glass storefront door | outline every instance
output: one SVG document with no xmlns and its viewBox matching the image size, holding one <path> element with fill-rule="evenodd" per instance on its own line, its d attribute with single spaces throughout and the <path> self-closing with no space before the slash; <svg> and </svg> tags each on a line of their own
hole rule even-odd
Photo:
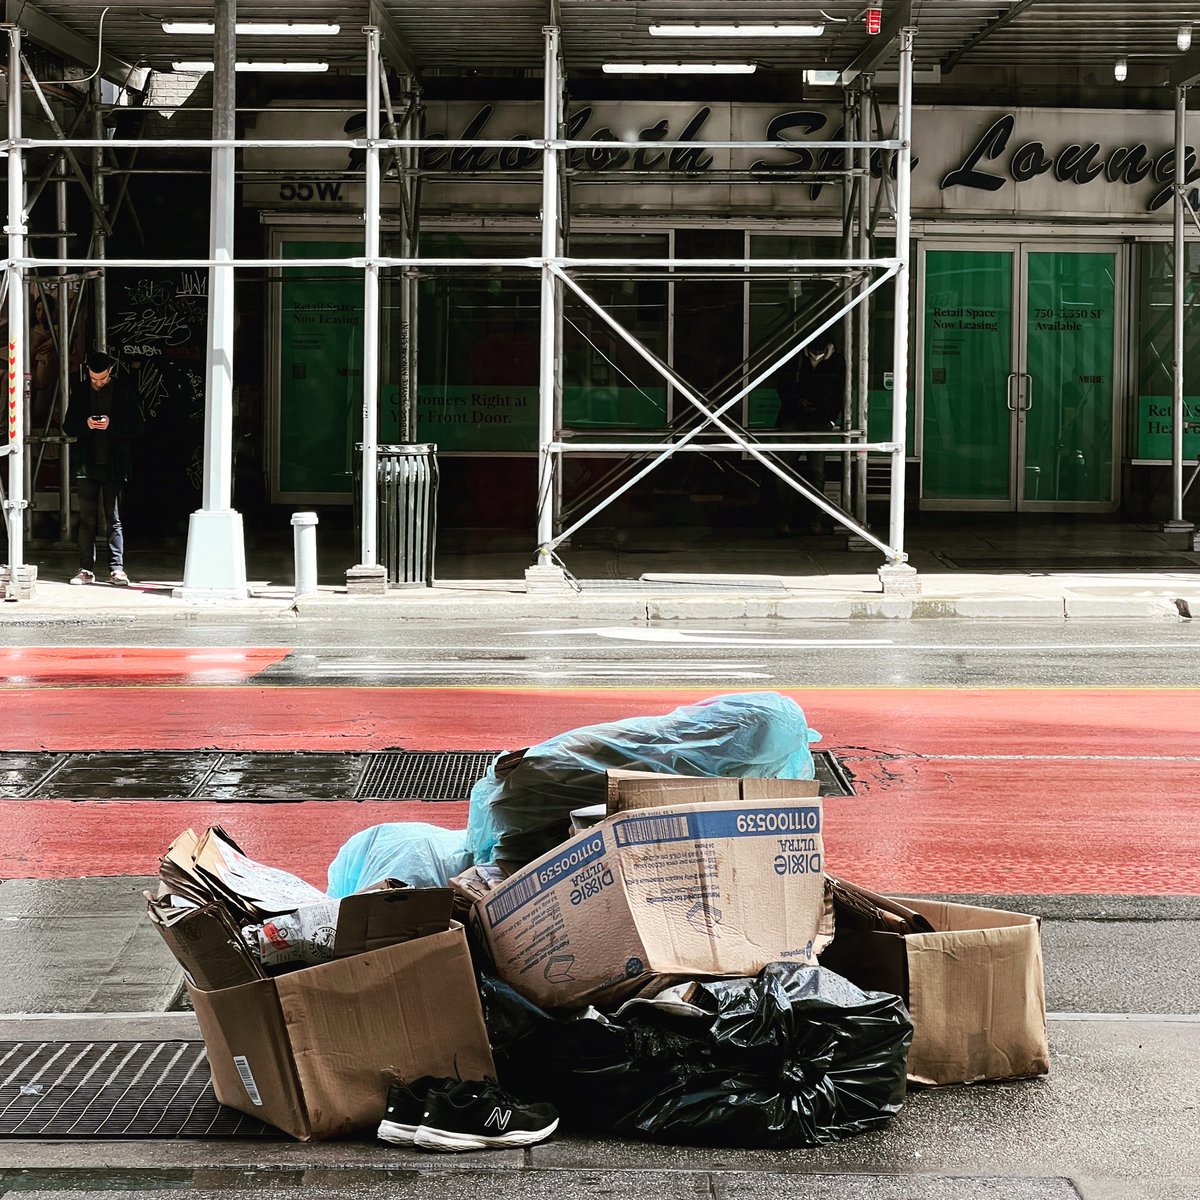
<svg viewBox="0 0 1200 1200">
<path fill-rule="evenodd" d="M 1106 246 L 1067 249 L 1030 244 L 978 249 L 927 248 L 923 261 L 924 301 L 922 395 L 922 508 L 1062 511 L 1111 510 L 1114 506 L 1114 409 L 1117 368 L 1118 248 Z"/>
</svg>

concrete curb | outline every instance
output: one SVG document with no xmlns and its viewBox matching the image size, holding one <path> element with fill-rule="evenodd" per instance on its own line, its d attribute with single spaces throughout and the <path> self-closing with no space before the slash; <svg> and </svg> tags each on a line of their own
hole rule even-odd
<svg viewBox="0 0 1200 1200">
<path fill-rule="evenodd" d="M 743 579 L 709 577 L 691 582 L 665 581 L 628 589 L 525 593 L 523 581 L 475 581 L 462 587 L 448 584 L 426 589 L 395 589 L 383 596 L 353 596 L 333 588 L 296 598 L 276 588 L 243 601 L 177 599 L 159 592 L 82 590 L 56 584 L 41 584 L 33 598 L 0 605 L 0 627 L 130 625 L 148 623 L 269 623 L 285 627 L 295 620 L 507 621 L 682 622 L 713 620 L 784 620 L 829 621 L 934 619 L 1061 620 L 1067 619 L 1182 620 L 1189 611 L 1200 615 L 1200 580 L 1129 573 L 1116 582 L 1112 576 L 947 576 L 925 578 L 923 593 L 913 596 L 884 595 L 875 576 L 804 577 L 782 581 L 777 589 L 738 587 Z"/>
</svg>

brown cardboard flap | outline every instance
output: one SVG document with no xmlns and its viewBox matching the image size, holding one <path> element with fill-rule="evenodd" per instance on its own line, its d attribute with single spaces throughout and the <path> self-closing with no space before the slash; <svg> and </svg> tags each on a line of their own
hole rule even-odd
<svg viewBox="0 0 1200 1200">
<path fill-rule="evenodd" d="M 311 1127 L 293 1062 L 273 980 L 262 981 L 214 992 L 188 987 L 207 1052 L 215 1095 L 221 1103 L 261 1119 L 303 1141 L 311 1138 Z"/>
<path fill-rule="evenodd" d="M 740 798 L 747 801 L 800 798 L 811 798 L 820 795 L 820 783 L 816 780 L 801 780 L 747 777 L 738 780 Z"/>
<path fill-rule="evenodd" d="M 216 903 L 181 914 L 167 926 L 157 919 L 152 922 L 194 985 L 206 991 L 239 986 L 264 977 L 264 973 L 243 942 L 238 930 L 223 907 Z M 155 910 L 152 905 L 151 914 L 153 919 Z"/>
<path fill-rule="evenodd" d="M 448 888 L 401 888 L 354 894 L 343 898 L 339 903 L 334 949 L 334 958 L 347 957 L 447 930 L 450 926 L 454 892 Z"/>
<path fill-rule="evenodd" d="M 816 780 L 796 780 L 684 776 L 642 771 L 612 769 L 607 772 L 606 804 L 608 815 L 650 807 L 690 804 L 799 798 L 816 797 L 821 787 Z"/>
<path fill-rule="evenodd" d="M 404 1080 L 424 1075 L 478 1079 L 495 1076 L 472 965 L 461 925 L 446 931 L 282 976 L 273 981 L 290 1039 L 300 1090 L 310 1098 L 310 1124 L 314 1137 L 333 1137 L 376 1125 L 383 1111 L 389 1073 Z M 320 1097 L 320 1108 L 315 1107 L 312 1097 Z"/>
</svg>

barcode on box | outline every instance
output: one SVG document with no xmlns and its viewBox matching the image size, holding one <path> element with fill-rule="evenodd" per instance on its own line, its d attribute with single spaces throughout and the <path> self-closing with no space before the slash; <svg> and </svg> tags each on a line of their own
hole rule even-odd
<svg viewBox="0 0 1200 1200">
<path fill-rule="evenodd" d="M 690 839 L 692 834 L 688 816 L 656 816 L 649 817 L 630 818 L 617 824 L 615 831 L 618 845 L 641 845 Z"/>
<path fill-rule="evenodd" d="M 486 905 L 489 921 L 494 925 L 498 924 L 535 896 L 540 887 L 535 873 L 504 890 L 500 896 L 486 901 Z"/>
<path fill-rule="evenodd" d="M 255 1106 L 262 1106 L 262 1101 L 246 1056 L 234 1056 L 233 1061 L 248 1097 Z"/>
</svg>

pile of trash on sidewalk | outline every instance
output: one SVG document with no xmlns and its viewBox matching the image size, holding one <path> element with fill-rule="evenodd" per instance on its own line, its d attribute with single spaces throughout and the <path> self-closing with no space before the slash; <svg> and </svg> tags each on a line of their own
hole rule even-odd
<svg viewBox="0 0 1200 1200">
<path fill-rule="evenodd" d="M 466 832 L 413 823 L 375 826 L 350 838 L 330 866 L 328 895 L 289 873 L 249 859 L 221 827 L 180 834 L 162 859 L 158 892 L 146 894 L 151 918 L 183 969 L 207 1050 L 217 1098 L 304 1141 L 373 1130 L 385 1141 L 440 1152 L 533 1145 L 563 1128 L 672 1142 L 753 1147 L 813 1147 L 880 1127 L 901 1109 L 908 1081 L 931 1085 L 1040 1076 L 1049 1070 L 1038 918 L 965 905 L 883 896 L 827 872 L 823 840 L 825 817 L 809 744 L 820 739 L 794 701 L 773 692 L 718 696 L 659 717 L 640 717 L 569 731 L 535 747 L 500 755 L 473 789 Z"/>
</svg>

